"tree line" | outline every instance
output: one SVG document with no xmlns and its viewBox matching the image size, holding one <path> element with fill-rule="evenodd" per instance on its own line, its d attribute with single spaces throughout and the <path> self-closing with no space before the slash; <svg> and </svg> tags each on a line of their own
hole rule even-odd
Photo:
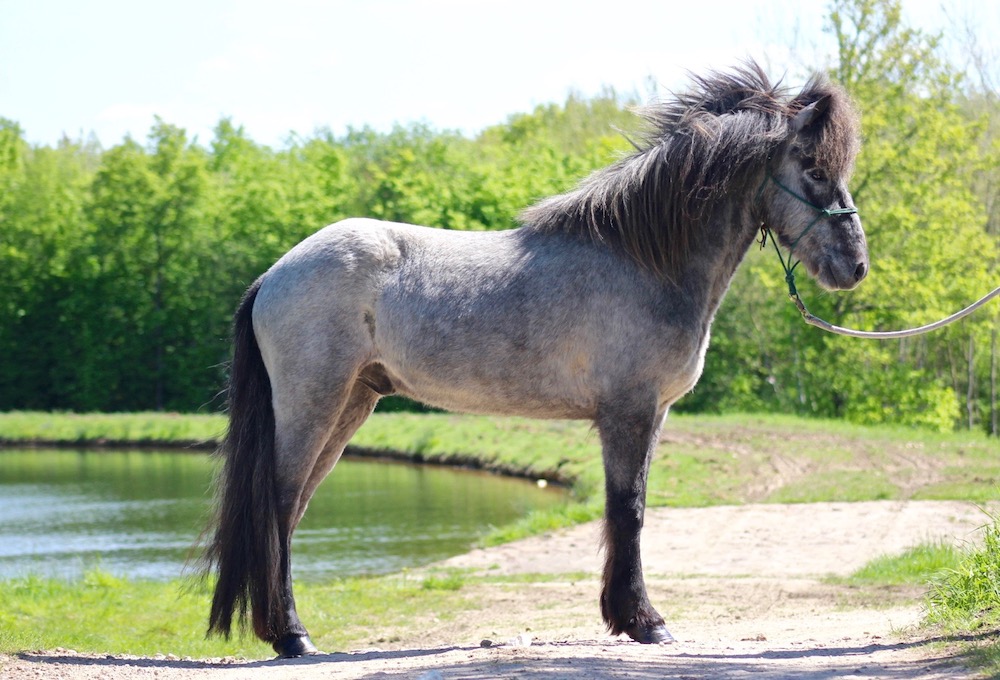
<svg viewBox="0 0 1000 680">
<path fill-rule="evenodd" d="M 189 138 L 184 130 L 158 118 L 144 141 L 128 140 L 105 150 L 96 141 L 64 139 L 55 146 L 29 145 L 19 124 L 0 118 L 0 409 L 128 410 L 165 409 L 188 411 L 220 408 L 228 356 L 230 316 L 244 288 L 291 246 L 326 223 L 358 215 L 464 230 L 514 228 L 518 211 L 536 200 L 568 188 L 630 147 L 618 130 L 636 130 L 637 119 L 628 111 L 637 99 L 608 90 L 594 97 L 574 96 L 511 118 L 472 137 L 413 123 L 385 133 L 366 128 L 291 137 L 282 150 L 258 144 L 229 119 L 220 120 L 207 144 Z M 827 21 L 839 52 L 829 74 L 848 89 L 861 110 L 865 142 L 852 183 L 871 251 L 872 274 L 858 290 L 848 294 L 827 294 L 803 280 L 799 287 L 814 313 L 838 324 L 870 329 L 894 329 L 940 318 L 995 287 L 1000 227 L 1000 147 L 994 94 L 971 86 L 941 57 L 937 38 L 905 27 L 898 2 L 890 0 L 836 0 Z M 944 430 L 962 426 L 996 431 L 997 309 L 991 308 L 936 334 L 903 341 L 879 342 L 840 338 L 803 325 L 785 296 L 783 274 L 772 251 L 750 253 L 718 315 L 702 381 L 677 407 L 687 411 L 776 410 L 859 421 L 916 424 Z"/>
</svg>

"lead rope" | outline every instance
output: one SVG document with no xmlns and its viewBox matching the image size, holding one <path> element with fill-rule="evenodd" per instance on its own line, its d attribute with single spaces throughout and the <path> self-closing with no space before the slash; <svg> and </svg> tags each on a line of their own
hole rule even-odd
<svg viewBox="0 0 1000 680">
<path fill-rule="evenodd" d="M 821 218 L 856 213 L 856 208 L 849 208 L 830 210 L 816 206 L 781 183 L 768 172 L 757 193 L 759 198 L 768 179 L 795 198 L 817 211 L 818 215 L 799 235 L 791 245 L 787 261 L 782 255 L 775 238 L 767 224 L 761 224 L 761 237 L 760 246 L 764 247 L 769 236 L 785 272 L 785 280 L 788 286 L 788 294 L 806 323 L 832 333 L 852 337 L 872 339 L 898 339 L 922 334 L 941 328 L 970 314 L 1000 294 L 1000 286 L 967 307 L 941 320 L 914 328 L 895 331 L 863 331 L 837 326 L 815 316 L 809 311 L 797 292 L 794 271 L 800 261 L 791 264 L 795 247 L 802 238 Z"/>
</svg>

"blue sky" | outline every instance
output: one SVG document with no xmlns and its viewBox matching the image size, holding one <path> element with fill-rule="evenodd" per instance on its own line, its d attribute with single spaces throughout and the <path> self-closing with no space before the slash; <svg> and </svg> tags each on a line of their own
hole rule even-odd
<svg viewBox="0 0 1000 680">
<path fill-rule="evenodd" d="M 671 0 L 455 0 L 259 1 L 253 0 L 0 0 L 0 116 L 19 122 L 31 144 L 55 144 L 64 134 L 75 139 L 93 132 L 105 147 L 117 144 L 127 134 L 143 141 L 156 114 L 207 144 L 217 121 L 229 116 L 258 142 L 281 147 L 292 130 L 304 136 L 323 126 L 340 135 L 349 126 L 387 130 L 395 123 L 422 122 L 471 134 L 543 102 L 562 101 L 571 90 L 590 96 L 606 85 L 645 97 L 655 89 L 682 87 L 685 72 L 724 67 L 752 55 L 773 74 L 798 83 L 808 70 L 824 66 L 831 52 L 830 36 L 823 31 L 827 2 L 725 0 L 684 3 Z M 992 0 L 905 0 L 903 13 L 912 26 L 958 37 L 969 24 L 984 46 L 992 46 L 1000 32 L 1000 4 Z M 965 38 L 952 41 L 960 53 Z"/>
</svg>

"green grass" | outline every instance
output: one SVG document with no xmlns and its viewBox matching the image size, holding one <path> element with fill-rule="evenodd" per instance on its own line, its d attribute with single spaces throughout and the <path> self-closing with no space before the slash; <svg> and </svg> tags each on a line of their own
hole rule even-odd
<svg viewBox="0 0 1000 680">
<path fill-rule="evenodd" d="M 11 445 L 21 442 L 36 443 L 77 444 L 82 445 L 112 443 L 173 446 L 212 445 L 225 430 L 225 418 L 220 415 L 164 413 L 141 413 L 89 414 L 22 412 L 0 413 L 0 443 Z"/>
<path fill-rule="evenodd" d="M 921 544 L 910 548 L 898 555 L 883 555 L 871 561 L 842 581 L 846 584 L 860 586 L 873 586 L 927 585 L 947 570 L 955 568 L 960 558 L 960 551 L 951 545 L 937 542 Z"/>
<path fill-rule="evenodd" d="M 518 418 L 505 418 L 446 414 L 376 413 L 362 427 L 351 442 L 352 446 L 371 451 L 394 451 L 423 462 L 468 465 L 531 477 L 571 483 L 576 497 L 588 498 L 602 487 L 603 480 L 599 446 L 596 435 L 588 423 L 567 421 L 540 421 Z"/>
<path fill-rule="evenodd" d="M 795 483 L 784 486 L 768 496 L 767 501 L 781 503 L 803 503 L 820 502 L 833 499 L 846 502 L 894 499 L 900 496 L 900 489 L 887 479 L 886 474 L 879 470 L 825 470 L 805 475 Z"/>
<path fill-rule="evenodd" d="M 528 515 L 509 525 L 494 528 L 481 539 L 480 543 L 485 546 L 493 546 L 571 526 L 600 518 L 603 514 L 603 506 L 596 498 L 585 502 L 569 502 L 551 509 L 530 511 Z"/>
<path fill-rule="evenodd" d="M 81 652 L 151 655 L 158 653 L 197 657 L 239 656 L 246 658 L 273 658 L 271 648 L 250 635 L 235 635 L 230 641 L 204 638 L 210 599 L 207 586 L 198 582 L 175 581 L 168 583 L 119 579 L 101 571 L 89 571 L 83 578 L 71 581 L 30 577 L 0 582 L 0 653 L 14 653 L 36 649 L 71 648 Z M 382 577 L 338 579 L 322 585 L 304 583 L 296 585 L 296 599 L 303 616 L 308 616 L 316 643 L 327 652 L 378 643 L 370 631 L 385 631 L 387 621 L 419 624 L 421 617 L 469 608 L 460 591 L 465 579 L 461 574 L 435 576 L 427 581 L 403 574 Z"/>
<path fill-rule="evenodd" d="M 941 573 L 933 583 L 926 600 L 927 608 L 926 623 L 943 631 L 945 635 L 961 641 L 961 655 L 966 664 L 979 670 L 986 677 L 1000 677 L 1000 520 L 995 517 L 983 530 L 981 544 L 962 552 L 957 564 Z"/>
<path fill-rule="evenodd" d="M 982 544 L 963 553 L 958 563 L 944 573 L 934 584 L 928 597 L 928 622 L 940 624 L 951 630 L 974 631 L 984 627 L 994 628 L 1000 625 L 1000 523 L 994 518 L 991 524 L 984 528 L 982 534 Z"/>
<path fill-rule="evenodd" d="M 690 507 L 749 502 L 800 502 L 924 498 L 988 500 L 998 498 L 1000 443 L 979 433 L 940 434 L 916 429 L 860 426 L 835 421 L 811 420 L 788 416 L 739 414 L 720 416 L 671 416 L 650 471 L 648 497 L 650 506 Z M 569 482 L 576 501 L 601 500 L 603 472 L 597 435 L 588 423 L 432 414 L 375 414 L 357 434 L 352 444 L 372 450 L 394 450 L 427 462 L 470 463 L 493 469 Z M 524 526 L 559 526 L 568 516 L 592 517 L 592 510 L 555 511 L 553 518 L 535 517 Z"/>
<path fill-rule="evenodd" d="M 465 576 L 462 572 L 453 570 L 442 574 L 431 574 L 423 579 L 421 586 L 424 590 L 435 591 L 456 591 L 461 589 L 465 584 L 466 580 Z"/>
<path fill-rule="evenodd" d="M 840 605 L 846 608 L 880 608 L 917 603 L 924 597 L 930 584 L 944 572 L 957 566 L 961 552 L 948 543 L 935 542 L 916 545 L 899 554 L 878 556 L 847 577 L 827 577 L 825 582 L 842 587 L 839 596 Z"/>
</svg>

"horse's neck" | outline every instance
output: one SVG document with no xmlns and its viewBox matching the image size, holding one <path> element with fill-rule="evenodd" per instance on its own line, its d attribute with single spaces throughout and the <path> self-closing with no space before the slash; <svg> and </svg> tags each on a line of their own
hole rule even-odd
<svg viewBox="0 0 1000 680">
<path fill-rule="evenodd" d="M 705 324 L 710 323 L 722 301 L 740 263 L 754 241 L 757 231 L 756 220 L 750 208 L 732 200 L 721 207 L 706 221 L 703 231 L 697 239 L 693 239 L 689 260 L 678 283 L 692 299 L 697 300 L 705 315 Z"/>
</svg>

